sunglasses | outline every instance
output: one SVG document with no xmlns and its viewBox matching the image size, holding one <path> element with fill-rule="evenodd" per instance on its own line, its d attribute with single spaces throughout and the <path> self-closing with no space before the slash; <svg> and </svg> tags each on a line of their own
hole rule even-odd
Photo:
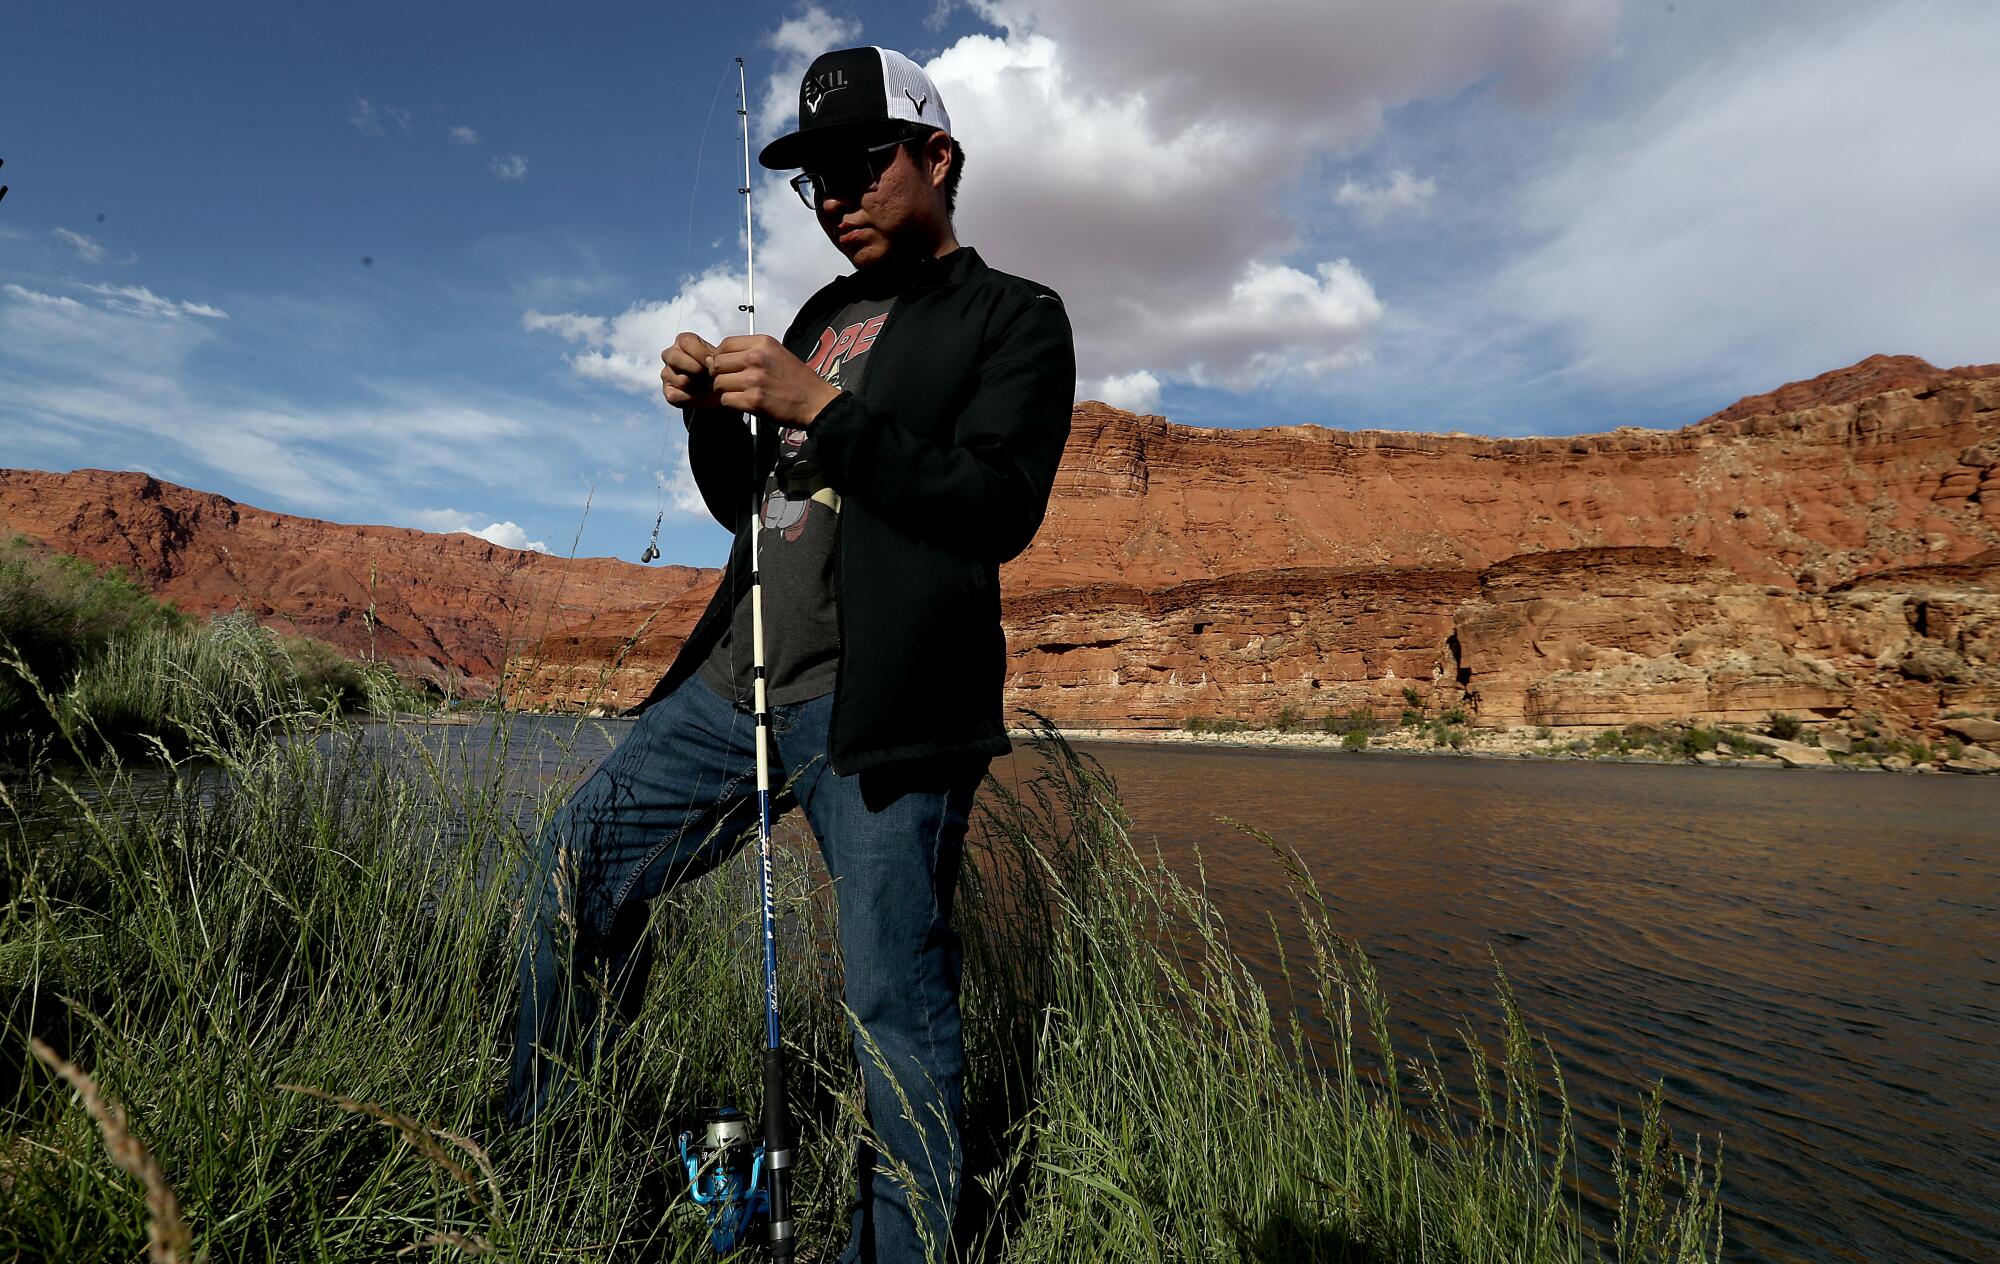
<svg viewBox="0 0 2000 1264">
<path fill-rule="evenodd" d="M 830 158 L 792 178 L 789 182 L 808 209 L 817 210 L 821 202 L 828 198 L 862 193 L 875 186 L 895 160 L 895 152 L 907 143 L 907 138 L 901 138 Z"/>
</svg>

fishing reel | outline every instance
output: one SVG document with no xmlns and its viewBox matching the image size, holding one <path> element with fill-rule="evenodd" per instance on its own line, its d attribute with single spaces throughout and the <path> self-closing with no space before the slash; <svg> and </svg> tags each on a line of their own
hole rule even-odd
<svg viewBox="0 0 2000 1264">
<path fill-rule="evenodd" d="M 764 1238 L 758 1231 L 768 1225 L 771 1199 L 765 1185 L 765 1146 L 755 1138 L 751 1120 L 732 1106 L 703 1111 L 696 1119 L 702 1133 L 698 1142 L 693 1131 L 684 1131 L 678 1136 L 681 1159 L 689 1178 L 692 1200 L 703 1209 L 708 1221 L 712 1248 L 718 1257 L 726 1256 Z"/>
</svg>

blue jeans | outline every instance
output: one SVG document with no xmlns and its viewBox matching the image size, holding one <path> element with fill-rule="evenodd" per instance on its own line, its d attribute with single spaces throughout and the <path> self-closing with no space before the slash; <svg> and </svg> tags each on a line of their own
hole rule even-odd
<svg viewBox="0 0 2000 1264">
<path fill-rule="evenodd" d="M 987 762 L 983 757 L 941 768 L 836 775 L 825 760 L 833 698 L 772 707 L 771 781 L 805 812 L 834 882 L 849 1011 L 871 1132 L 887 1157 L 863 1141 L 846 1261 L 922 1261 L 926 1239 L 945 1253 L 959 1194 L 965 1058 L 959 1003 L 962 949 L 949 921 L 971 803 Z M 636 1013 L 652 957 L 646 906 L 655 896 L 726 861 L 755 830 L 754 721 L 696 677 L 644 712 L 629 735 L 553 817 L 538 843 L 540 865 L 519 968 L 520 1002 L 507 1104 L 510 1121 L 523 1126 L 570 1089 L 561 1062 L 588 1058 L 604 1029 Z M 916 1198 L 893 1175 L 887 1156 L 911 1174 Z M 621 1013 L 600 1015 L 600 987 Z"/>
</svg>

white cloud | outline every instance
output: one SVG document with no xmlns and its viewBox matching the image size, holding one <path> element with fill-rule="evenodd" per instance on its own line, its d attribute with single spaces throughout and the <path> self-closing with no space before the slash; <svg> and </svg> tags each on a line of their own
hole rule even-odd
<svg viewBox="0 0 2000 1264">
<path fill-rule="evenodd" d="M 1336 191 L 1333 199 L 1336 205 L 1354 209 L 1367 223 L 1378 224 L 1394 212 L 1420 209 L 1428 205 L 1436 191 L 1435 179 L 1428 178 L 1418 179 L 1406 170 L 1397 169 L 1384 184 L 1368 186 L 1348 177 Z"/>
<path fill-rule="evenodd" d="M 380 136 L 385 134 L 390 124 L 406 137 L 414 133 L 413 116 L 405 109 L 374 102 L 356 93 L 351 96 L 348 122 L 365 136 Z"/>
<path fill-rule="evenodd" d="M 467 533 L 494 544 L 511 549 L 544 553 L 549 551 L 544 541 L 529 541 L 525 531 L 512 521 L 493 523 L 483 528 Z"/>
<path fill-rule="evenodd" d="M 409 516 L 419 529 L 436 533 L 451 533 L 469 530 L 472 516 L 466 512 L 450 508 L 416 510 Z"/>
<path fill-rule="evenodd" d="M 1101 0 L 1086 7 L 1031 0 L 980 0 L 972 6 L 1002 31 L 962 38 L 927 64 L 969 153 L 958 213 L 959 235 L 995 266 L 1049 282 L 1063 293 L 1077 336 L 1080 378 L 1096 384 L 1187 381 L 1247 390 L 1289 375 L 1322 375 L 1363 359 L 1385 307 L 1364 274 L 1346 258 L 1297 259 L 1301 228 L 1285 209 L 1288 196 L 1315 162 L 1371 140 L 1389 106 L 1455 94 L 1490 80 L 1514 101 L 1550 101 L 1571 88 L 1611 35 L 1615 0 L 1427 0 L 1391 6 L 1368 0 L 1252 0 L 1220 8 L 1197 0 Z M 678 328 L 728 332 L 740 327 L 741 268 L 722 264 L 689 282 L 671 299 L 636 305 L 617 318 L 570 313 L 571 324 L 539 326 L 585 345 L 568 356 L 574 372 L 640 393 L 658 392 L 659 350 Z M 758 179 L 758 302 L 768 330 L 845 265 L 778 179 Z M 768 42 L 786 59 L 754 109 L 760 144 L 793 124 L 798 74 L 812 55 L 859 39 L 859 27 L 812 6 L 778 28 Z"/>
<path fill-rule="evenodd" d="M 456 125 L 449 128 L 447 134 L 451 143 L 462 145 L 474 145 L 479 143 L 480 135 L 473 127 L 465 125 Z"/>
<path fill-rule="evenodd" d="M 176 319 L 191 316 L 213 319 L 229 319 L 226 312 L 205 303 L 172 300 L 156 294 L 147 287 L 134 285 L 90 284 L 83 288 L 105 297 L 104 305 L 112 310 L 132 315 Z"/>
<path fill-rule="evenodd" d="M 547 314 L 531 309 L 523 314 L 521 323 L 524 329 L 533 332 L 553 332 L 566 339 L 601 345 L 607 335 L 608 323 L 603 317 L 581 315 L 576 313 Z"/>
<path fill-rule="evenodd" d="M 655 471 L 655 482 L 667 499 L 672 508 L 679 513 L 705 519 L 709 516 L 707 507 L 694 477 L 686 445 L 681 443 L 678 450 L 678 460 L 670 476 L 664 471 Z"/>
<path fill-rule="evenodd" d="M 528 164 L 526 158 L 520 155 L 496 155 L 492 158 L 490 166 L 493 173 L 502 180 L 513 181 L 524 180 L 527 174 Z"/>
<path fill-rule="evenodd" d="M 764 43 L 778 54 L 778 61 L 767 79 L 766 91 L 758 109 L 753 149 L 789 129 L 795 114 L 800 82 L 810 61 L 822 53 L 855 44 L 861 34 L 860 22 L 833 16 L 817 5 L 808 5 L 769 34 Z"/>
<path fill-rule="evenodd" d="M 1501 277 L 1494 302 L 1515 317 L 1551 324 L 1572 338 L 1581 376 L 1627 384 L 1714 374 L 1782 380 L 1879 352 L 1912 352 L 1942 363 L 1993 360 L 2000 282 L 2000 94 L 1993 53 L 2000 45 L 2000 7 L 1956 4 L 1948 21 L 1915 17 L 1910 6 L 1873 7 L 1714 51 L 1644 104 L 1595 128 L 1532 184 L 1525 212 L 1542 241 Z"/>
<path fill-rule="evenodd" d="M 1095 399 L 1117 408 L 1136 413 L 1150 413 L 1157 405 L 1161 391 L 1161 383 L 1153 374 L 1145 370 L 1137 370 L 1132 373 L 1079 384 L 1078 399 Z"/>
<path fill-rule="evenodd" d="M 1367 139 L 1378 130 L 1383 110 L 1403 102 L 1450 95 L 1489 79 L 1511 100 L 1533 104 L 1558 99 L 1576 85 L 1579 69 L 1607 46 L 1617 20 L 1614 0 L 1327 0 L 1243 0 L 1223 6 L 1202 0 L 974 0 L 973 7 L 1016 40 L 1031 31 L 1054 39 L 1075 66 L 1089 68 L 1077 85 L 1095 95 L 1139 94 L 1160 129 L 1172 133 L 1212 120 L 1257 120 L 1272 129 L 1264 144 L 1291 149 L 1345 147 Z"/>
<path fill-rule="evenodd" d="M 570 365 L 581 376 L 641 395 L 660 397 L 661 350 L 681 331 L 694 331 L 713 341 L 745 329 L 744 315 L 736 309 L 745 296 L 741 274 L 720 266 L 686 283 L 676 298 L 633 306 L 618 316 L 608 318 L 574 313 L 546 314 L 531 310 L 521 318 L 526 329 L 553 333 L 586 347 L 567 357 Z M 776 279 L 760 276 L 759 307 L 788 312 L 804 295 L 795 287 L 763 288 Z M 768 226 L 770 220 L 762 214 L 759 220 Z M 766 199 L 776 196 L 767 186 Z"/>
<path fill-rule="evenodd" d="M 355 94 L 351 100 L 348 122 L 365 135 L 377 136 L 383 133 L 381 114 L 377 107 L 367 99 Z"/>
<path fill-rule="evenodd" d="M 63 227 L 58 227 L 52 230 L 53 234 L 71 246 L 79 258 L 88 263 L 103 263 L 107 257 L 106 248 L 99 242 L 88 236 Z"/>
<path fill-rule="evenodd" d="M 445 508 L 420 510 L 409 516 L 423 530 L 444 534 L 461 533 L 471 535 L 493 544 L 512 549 L 545 553 L 549 551 L 544 541 L 528 541 L 525 530 L 512 521 L 490 522 L 488 526 L 474 528 L 476 516 L 454 509 Z"/>
<path fill-rule="evenodd" d="M 5 292 L 23 301 L 41 306 L 64 310 L 85 311 L 85 305 L 72 298 L 29 289 L 13 283 L 8 283 L 0 287 Z"/>
<path fill-rule="evenodd" d="M 1063 294 L 1074 324 L 1082 378 L 1122 377 L 1146 369 L 1158 380 L 1214 381 L 1243 388 L 1291 371 L 1324 372 L 1363 342 L 1381 315 L 1381 304 L 1352 265 L 1327 259 L 1301 270 L 1284 263 L 1298 232 L 1276 209 L 1281 191 L 1300 174 L 1300 150 L 1250 117 L 1211 116 L 1167 126 L 1142 91 L 1087 85 L 1072 75 L 1069 52 L 1044 35 L 1017 35 L 1007 40 L 979 36 L 959 41 L 929 66 L 970 154 L 958 215 L 962 239 L 975 243 L 994 265 L 1053 283 Z"/>
</svg>

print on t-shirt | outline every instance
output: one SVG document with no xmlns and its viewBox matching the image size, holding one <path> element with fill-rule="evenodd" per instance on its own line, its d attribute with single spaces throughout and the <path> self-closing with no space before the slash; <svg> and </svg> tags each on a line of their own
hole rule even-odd
<svg viewBox="0 0 2000 1264">
<path fill-rule="evenodd" d="M 828 485 L 818 460 L 812 428 L 779 427 L 776 458 L 759 503 L 759 572 L 764 589 L 767 696 L 779 704 L 808 700 L 831 688 L 837 671 L 838 651 L 834 540 L 841 502 L 838 492 Z M 858 392 L 870 352 L 891 313 L 893 296 L 850 303 L 823 330 L 805 364 L 831 385 Z M 719 691 L 741 698 L 750 688 L 750 609 L 747 593 L 737 601 L 730 629 L 703 664 L 703 674 Z"/>
</svg>

